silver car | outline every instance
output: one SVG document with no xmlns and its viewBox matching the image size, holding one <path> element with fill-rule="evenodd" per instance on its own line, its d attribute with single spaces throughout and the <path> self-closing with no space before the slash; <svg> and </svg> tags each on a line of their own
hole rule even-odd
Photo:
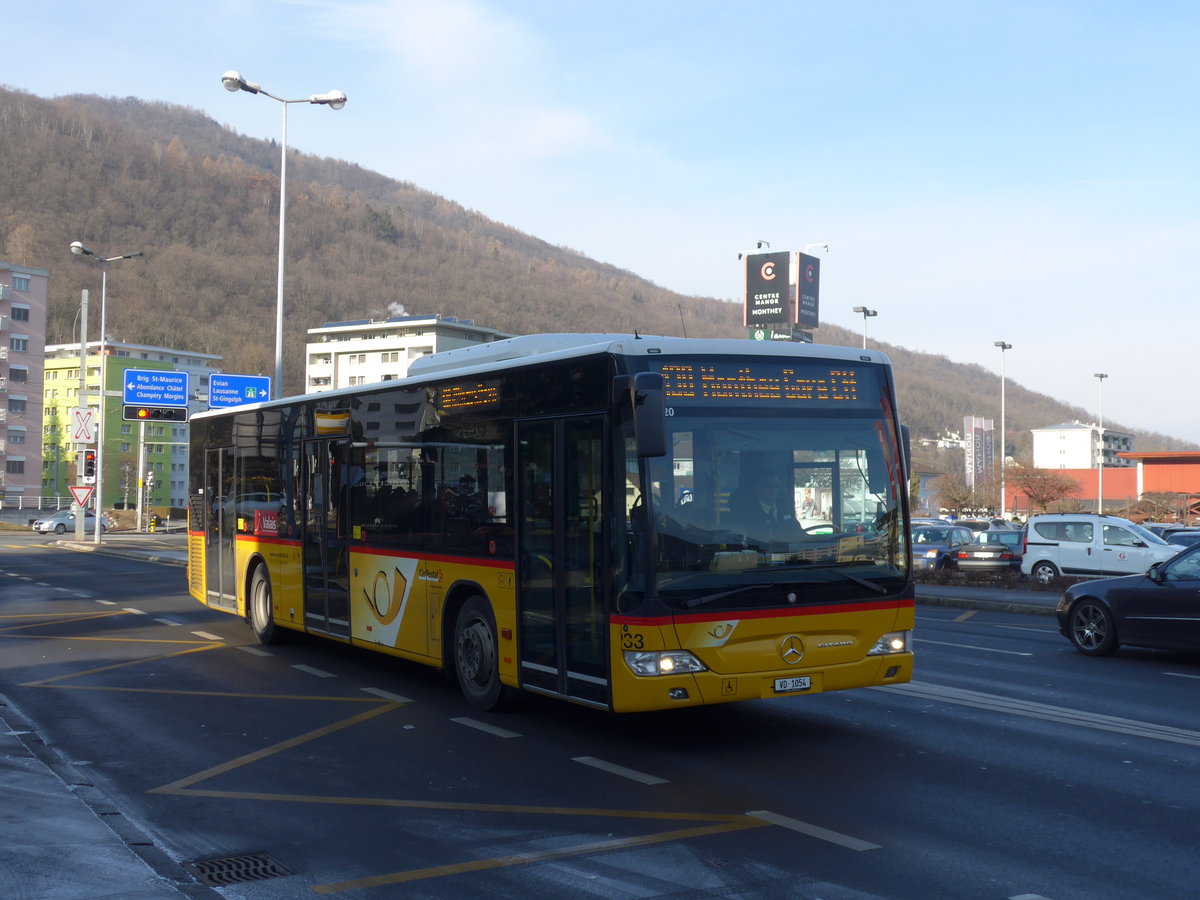
<svg viewBox="0 0 1200 900">
<path fill-rule="evenodd" d="M 33 532 L 63 534 L 76 529 L 76 513 L 70 509 L 62 509 L 46 517 L 35 520 L 31 525 Z M 94 533 L 95 527 L 95 515 L 91 510 L 87 510 L 84 526 L 87 533 Z M 102 533 L 107 531 L 108 523 L 102 519 L 101 524 Z"/>
</svg>

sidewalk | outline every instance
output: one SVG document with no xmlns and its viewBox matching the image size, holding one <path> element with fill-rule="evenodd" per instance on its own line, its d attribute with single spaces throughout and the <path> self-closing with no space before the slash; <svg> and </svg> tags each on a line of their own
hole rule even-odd
<svg viewBox="0 0 1200 900">
<path fill-rule="evenodd" d="M 8 699 L 0 695 L 0 781 L 5 799 L 0 806 L 0 895 L 7 900 L 175 900 L 181 897 L 217 897 L 216 892 L 192 881 L 185 871 L 158 849 L 131 822 L 125 819 L 74 765 L 58 756 L 38 735 Z"/>
<path fill-rule="evenodd" d="M 199 883 L 152 842 L 135 823 L 125 818 L 91 782 L 87 774 L 45 742 L 10 699 L 0 694 L 0 786 L 5 800 L 0 805 L 0 896 L 7 900 L 166 900 L 220 897 L 216 891 Z M 102 545 L 60 539 L 57 544 L 77 551 L 100 552 L 181 566 L 186 564 L 186 536 L 164 541 L 162 535 L 105 535 Z"/>
</svg>

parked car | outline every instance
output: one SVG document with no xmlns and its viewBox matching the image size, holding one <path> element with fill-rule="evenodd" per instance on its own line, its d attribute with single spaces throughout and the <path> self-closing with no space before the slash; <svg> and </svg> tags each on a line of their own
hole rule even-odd
<svg viewBox="0 0 1200 900">
<path fill-rule="evenodd" d="M 74 531 L 76 526 L 76 516 L 74 511 L 70 509 L 62 509 L 44 518 L 36 519 L 31 526 L 33 532 L 63 534 L 69 531 Z M 84 524 L 85 530 L 89 534 L 94 533 L 95 525 L 95 515 L 90 509 L 87 510 Z M 101 520 L 101 533 L 107 532 L 108 527 L 107 520 Z"/>
<path fill-rule="evenodd" d="M 1169 560 L 1152 564 L 1145 573 L 1079 583 L 1067 589 L 1056 610 L 1059 629 L 1081 653 L 1097 656 L 1111 655 L 1123 644 L 1145 647 L 1193 651 L 1200 650 L 1200 548 L 1200 543 L 1184 550 Z"/>
<path fill-rule="evenodd" d="M 913 527 L 911 534 L 913 568 L 918 569 L 952 569 L 956 567 L 958 549 L 973 542 L 975 535 L 970 529 L 955 525 Z"/>
<path fill-rule="evenodd" d="M 1124 518 L 1101 514 L 1064 514 L 1032 515 L 1026 523 L 1021 571 L 1043 585 L 1059 575 L 1101 576 L 1142 572 L 1155 562 L 1164 562 L 1180 551 L 1179 546 L 1169 544 L 1151 532 Z"/>
<path fill-rule="evenodd" d="M 1001 574 L 1009 572 L 1020 573 L 1024 538 L 1023 531 L 1011 529 L 1003 530 L 995 528 L 979 532 L 972 543 L 959 548 L 956 554 L 956 565 L 960 571 L 977 574 Z"/>
<path fill-rule="evenodd" d="M 1171 533 L 1165 538 L 1168 543 L 1183 546 L 1191 546 L 1200 542 L 1200 529 L 1189 529 L 1175 531 Z"/>
<path fill-rule="evenodd" d="M 949 523 L 942 519 L 927 517 L 910 518 L 910 523 L 912 527 L 916 527 L 925 525 L 944 526 Z"/>
</svg>

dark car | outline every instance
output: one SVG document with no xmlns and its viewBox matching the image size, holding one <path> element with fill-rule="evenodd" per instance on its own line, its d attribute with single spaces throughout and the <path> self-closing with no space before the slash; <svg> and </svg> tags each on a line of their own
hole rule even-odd
<svg viewBox="0 0 1200 900">
<path fill-rule="evenodd" d="M 1177 544 L 1181 546 L 1192 546 L 1193 544 L 1200 543 L 1200 529 L 1190 529 L 1173 531 L 1163 538 L 1170 544 Z"/>
<path fill-rule="evenodd" d="M 993 529 L 979 532 L 972 543 L 958 549 L 956 556 L 956 565 L 960 571 L 977 574 L 1002 574 L 1010 572 L 1020 573 L 1023 548 L 1023 531 Z"/>
<path fill-rule="evenodd" d="M 976 536 L 969 528 L 954 525 L 922 526 L 913 528 L 911 533 L 913 565 L 915 569 L 954 569 L 957 561 L 957 551 L 962 547 L 973 542 Z"/>
<path fill-rule="evenodd" d="M 1200 548 L 1199 544 L 1185 549 L 1168 561 L 1155 563 L 1143 574 L 1081 582 L 1066 589 L 1056 611 L 1060 631 L 1083 654 L 1098 656 L 1111 655 L 1123 644 L 1151 648 L 1200 651 Z"/>
</svg>

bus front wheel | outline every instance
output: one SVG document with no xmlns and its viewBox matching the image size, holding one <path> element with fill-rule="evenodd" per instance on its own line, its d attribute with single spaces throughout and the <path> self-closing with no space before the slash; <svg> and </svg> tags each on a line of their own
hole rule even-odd
<svg viewBox="0 0 1200 900">
<path fill-rule="evenodd" d="M 475 595 L 467 599 L 458 612 L 454 636 L 454 663 L 456 676 L 461 690 L 469 705 L 476 709 L 487 710 L 494 708 L 501 698 L 502 685 L 499 679 L 495 617 L 489 604 L 483 596 Z"/>
<path fill-rule="evenodd" d="M 254 634 L 260 644 L 268 645 L 278 641 L 278 632 L 273 620 L 271 583 L 265 566 L 260 565 L 255 570 L 251 580 L 249 603 L 249 617 Z"/>
</svg>

